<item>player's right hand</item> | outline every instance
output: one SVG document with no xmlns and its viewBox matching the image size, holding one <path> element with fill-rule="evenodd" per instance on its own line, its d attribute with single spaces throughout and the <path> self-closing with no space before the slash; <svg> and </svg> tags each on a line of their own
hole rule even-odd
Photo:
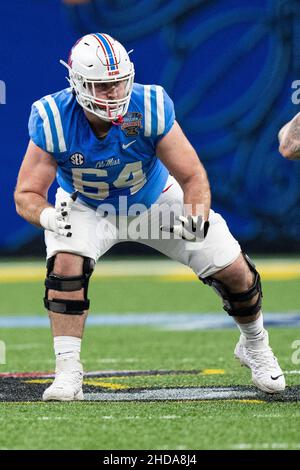
<svg viewBox="0 0 300 470">
<path fill-rule="evenodd" d="M 64 200 L 63 200 L 56 203 L 55 207 L 48 207 L 43 210 L 40 215 L 40 223 L 43 228 L 54 232 L 60 235 L 67 237 L 72 237 L 72 229 L 69 220 L 71 209 L 73 204 L 77 198 L 78 192 L 76 191 Z"/>
</svg>

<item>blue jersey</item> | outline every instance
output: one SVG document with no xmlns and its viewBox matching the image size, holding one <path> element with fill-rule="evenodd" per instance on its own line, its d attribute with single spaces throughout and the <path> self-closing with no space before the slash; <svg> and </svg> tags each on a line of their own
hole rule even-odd
<svg viewBox="0 0 300 470">
<path fill-rule="evenodd" d="M 106 137 L 100 140 L 95 135 L 82 109 L 77 102 L 71 88 L 44 97 L 33 104 L 29 122 L 29 136 L 35 144 L 53 156 L 58 165 L 57 176 L 58 185 L 68 192 L 79 191 L 79 198 L 90 206 L 97 207 L 101 204 L 112 204 L 119 213 L 119 196 L 127 196 L 127 207 L 139 203 L 149 207 L 156 201 L 163 189 L 168 176 L 168 170 L 156 156 L 156 146 L 159 141 L 173 126 L 175 116 L 173 103 L 162 87 L 154 85 L 146 85 L 134 84 L 129 107 L 122 124 L 112 125 Z"/>
</svg>

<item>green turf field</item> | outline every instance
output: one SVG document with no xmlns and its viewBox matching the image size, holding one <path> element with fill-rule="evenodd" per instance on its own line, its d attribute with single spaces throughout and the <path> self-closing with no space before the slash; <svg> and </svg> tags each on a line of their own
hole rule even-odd
<svg viewBox="0 0 300 470">
<path fill-rule="evenodd" d="M 230 399 L 154 401 L 105 402 L 61 403 L 25 402 L 8 401 L 0 403 L 1 420 L 0 449 L 237 449 L 300 449 L 299 426 L 300 412 L 296 394 L 293 401 L 265 401 L 263 397 L 256 399 Z M 87 324 L 82 350 L 82 357 L 85 371 L 110 371 L 109 377 L 85 378 L 86 388 L 97 393 L 175 388 L 251 386 L 250 371 L 239 366 L 232 353 L 238 337 L 237 329 L 174 330 L 156 325 L 149 326 L 123 325 L 92 326 Z M 223 316 L 219 298 L 207 287 L 197 280 L 155 275 L 145 271 L 145 275 L 137 274 L 97 277 L 91 282 L 90 295 L 93 314 L 125 314 L 129 312 L 137 314 L 169 312 L 180 313 L 219 312 Z M 54 363 L 51 334 L 49 328 L 2 328 L 0 339 L 6 344 L 6 364 L 0 365 L 0 372 L 20 372 L 53 371 Z M 41 301 L 43 294 L 42 280 L 0 280 L 1 316 L 45 316 Z M 269 312 L 300 312 L 299 279 L 263 280 L 265 310 Z M 289 389 L 300 385 L 300 366 L 292 362 L 292 343 L 300 338 L 300 331 L 296 328 L 269 328 L 271 343 L 284 371 Z M 21 379 L 30 387 L 46 387 L 52 379 L 43 379 L 38 383 L 30 379 Z M 140 371 L 134 375 L 128 375 L 127 371 Z M 113 375 L 114 370 L 125 373 Z"/>
</svg>

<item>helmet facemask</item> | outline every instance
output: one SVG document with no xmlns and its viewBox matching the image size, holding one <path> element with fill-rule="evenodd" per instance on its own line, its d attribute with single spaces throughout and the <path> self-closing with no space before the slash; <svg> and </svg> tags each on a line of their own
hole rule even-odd
<svg viewBox="0 0 300 470">
<path fill-rule="evenodd" d="M 113 121 L 117 120 L 119 116 L 124 116 L 127 111 L 133 86 L 134 73 L 128 74 L 127 76 L 111 80 L 91 80 L 76 73 L 70 73 L 70 83 L 76 94 L 78 103 L 86 110 L 97 116 L 101 119 L 107 121 Z M 123 97 L 116 99 L 106 99 L 97 97 L 96 85 L 100 85 L 107 84 L 114 85 L 119 89 L 123 84 L 124 93 Z"/>
</svg>

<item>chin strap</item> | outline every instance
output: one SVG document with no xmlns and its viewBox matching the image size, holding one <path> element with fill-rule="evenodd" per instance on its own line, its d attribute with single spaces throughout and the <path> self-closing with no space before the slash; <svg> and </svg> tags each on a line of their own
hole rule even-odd
<svg viewBox="0 0 300 470">
<path fill-rule="evenodd" d="M 120 115 L 116 118 L 118 119 L 114 121 L 112 121 L 112 124 L 117 126 L 123 124 L 124 120 L 122 115 Z"/>
</svg>

